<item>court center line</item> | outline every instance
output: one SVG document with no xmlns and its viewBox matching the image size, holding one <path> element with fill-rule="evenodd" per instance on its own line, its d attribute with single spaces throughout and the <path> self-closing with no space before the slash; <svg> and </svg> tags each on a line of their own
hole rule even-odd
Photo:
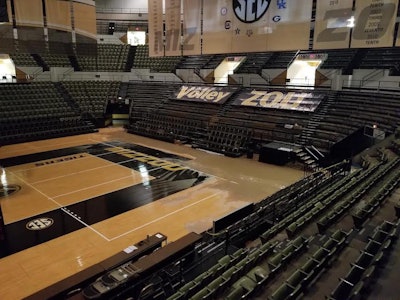
<svg viewBox="0 0 400 300">
<path fill-rule="evenodd" d="M 200 203 L 219 194 L 221 194 L 221 192 L 217 192 L 204 198 L 197 201 L 181 208 L 167 214 L 163 216 L 153 220 L 140 226 L 126 232 L 122 234 L 112 238 L 109 238 L 109 241 L 113 241 L 114 240 L 122 237 L 126 235 L 141 229 L 147 226 L 157 222 L 170 216 L 184 210 Z"/>
<path fill-rule="evenodd" d="M 111 240 L 104 235 L 95 229 L 91 226 L 84 222 L 78 217 L 72 213 L 73 212 L 69 210 L 64 207 L 62 207 L 61 210 L 65 212 L 65 213 L 69 215 L 76 220 L 86 227 L 93 231 L 99 235 L 104 239 L 109 242 Z"/>
<path fill-rule="evenodd" d="M 59 203 L 51 197 L 47 195 L 43 192 L 30 184 L 11 171 L 8 171 L 11 173 L 25 184 L 33 189 L 49 200 L 56 204 L 62 211 L 67 212 L 64 206 Z M 74 216 L 71 212 L 69 215 L 76 220 L 91 230 L 96 233 L 103 238 L 108 241 L 110 241 L 107 237 L 99 232 L 91 226 L 87 224 L 80 219 L 76 216 Z"/>
</svg>

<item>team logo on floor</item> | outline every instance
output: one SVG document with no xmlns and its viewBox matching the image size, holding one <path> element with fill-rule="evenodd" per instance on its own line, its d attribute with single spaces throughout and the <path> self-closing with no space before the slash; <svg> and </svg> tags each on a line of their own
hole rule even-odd
<svg viewBox="0 0 400 300">
<path fill-rule="evenodd" d="M 48 218 L 44 217 L 45 218 L 40 218 L 29 221 L 26 225 L 26 228 L 29 230 L 33 230 L 33 231 L 46 229 L 52 225 L 53 225 L 54 221 L 52 218 Z"/>
<path fill-rule="evenodd" d="M 21 187 L 18 185 L 10 184 L 12 185 L 0 185 L 0 198 L 4 197 L 9 196 L 21 190 Z"/>
</svg>

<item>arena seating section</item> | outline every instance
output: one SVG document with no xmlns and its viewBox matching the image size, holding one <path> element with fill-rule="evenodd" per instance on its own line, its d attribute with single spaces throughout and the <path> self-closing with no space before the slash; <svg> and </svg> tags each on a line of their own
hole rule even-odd
<svg viewBox="0 0 400 300">
<path fill-rule="evenodd" d="M 296 183 L 256 203 L 252 213 L 219 232 L 205 232 L 193 255 L 181 257 L 147 277 L 134 282 L 118 295 L 143 299 L 244 299 L 258 297 L 265 299 L 290 299 L 305 296 L 314 299 L 335 299 L 376 298 L 398 279 L 398 271 L 390 267 L 398 260 L 392 253 L 399 253 L 400 207 L 398 196 L 394 192 L 400 185 L 400 142 L 398 134 L 386 147 L 381 147 L 363 156 L 360 165 L 349 173 L 345 163 L 315 172 Z M 400 122 L 400 97 L 397 93 L 346 90 L 338 91 L 319 90 L 327 95 L 314 112 L 291 111 L 253 108 L 232 105 L 236 92 L 223 105 L 175 100 L 174 94 L 182 87 L 179 83 L 141 82 L 89 81 L 35 82 L 24 84 L 0 84 L 0 146 L 41 139 L 96 132 L 94 125 L 85 119 L 86 114 L 96 117 L 104 116 L 108 102 L 117 97 L 119 90 L 126 90 L 126 96 L 131 99 L 129 132 L 171 142 L 189 143 L 193 146 L 233 156 L 243 155 L 254 142 L 263 143 L 278 141 L 305 147 L 312 146 L 324 153 L 329 153 L 331 147 L 364 126 L 376 125 L 388 135 L 394 133 Z M 127 71 L 130 63 L 135 68 L 147 68 L 160 72 L 170 72 L 178 68 L 214 68 L 225 57 L 220 55 L 164 58 L 149 58 L 147 46 L 97 45 L 98 56 L 75 55 L 75 58 L 51 54 L 17 54 L 12 56 L 17 66 L 68 66 L 83 71 Z M 398 50 L 390 48 L 378 51 L 370 49 L 331 51 L 321 68 L 342 69 L 345 74 L 355 68 L 371 68 L 378 66 L 395 74 L 399 67 L 389 62 L 398 57 Z M 239 72 L 258 73 L 263 69 L 286 68 L 298 52 L 282 52 L 263 54 L 251 54 L 239 68 Z M 237 93 L 251 88 L 238 87 Z M 263 91 L 268 87 L 256 87 Z"/>
<path fill-rule="evenodd" d="M 399 200 L 394 192 L 400 183 L 400 139 L 395 139 L 385 148 L 381 147 L 363 157 L 363 167 L 356 168 L 353 172 L 348 172 L 345 165 L 337 165 L 326 170 L 314 173 L 255 204 L 252 212 L 219 231 L 204 232 L 202 240 L 190 253 L 184 253 L 166 266 L 159 268 L 149 276 L 137 277 L 118 291 L 116 299 L 123 297 L 132 297 L 136 299 L 247 299 L 297 299 L 304 297 L 311 299 L 377 299 L 398 279 L 398 270 L 390 265 L 397 261 L 396 254 L 400 248 L 398 238 L 400 233 Z"/>
<path fill-rule="evenodd" d="M 107 105 L 111 100 L 115 100 L 118 95 L 119 87 L 120 83 L 115 81 L 62 81 L 61 85 L 64 91 L 64 95 L 70 96 L 71 100 L 75 102 L 79 106 L 80 114 L 89 114 L 95 118 L 103 118 L 106 112 Z"/>
<path fill-rule="evenodd" d="M 127 60 L 128 55 L 130 46 L 128 45 L 99 44 L 97 46 L 97 55 L 78 55 L 77 60 L 81 71 L 124 71 Z"/>
<path fill-rule="evenodd" d="M 128 96 L 133 99 L 130 114 L 131 124 L 128 128 L 130 132 L 142 134 L 164 140 L 190 142 L 195 147 L 199 147 L 234 156 L 238 156 L 246 152 L 249 144 L 256 142 L 263 143 L 273 141 L 287 142 L 302 146 L 313 146 L 323 153 L 329 153 L 332 146 L 365 125 L 377 125 L 387 133 L 393 132 L 399 122 L 399 103 L 397 94 L 380 92 L 365 93 L 352 91 L 326 91 L 326 98 L 313 113 L 264 109 L 258 109 L 229 105 L 234 101 L 235 95 L 224 105 L 175 101 L 172 96 L 180 86 L 175 84 L 151 83 L 123 83 L 129 86 Z M 176 68 L 191 68 L 196 70 L 204 68 L 214 68 L 226 57 L 222 55 L 213 55 L 159 58 L 148 58 L 148 46 L 137 46 L 97 44 L 97 56 L 86 56 L 81 54 L 73 56 L 46 53 L 29 55 L 20 53 L 12 55 L 17 66 L 41 66 L 45 68 L 52 66 L 69 66 L 81 71 L 127 71 L 127 66 L 133 64 L 133 68 L 147 68 L 159 72 L 172 72 Z M 105 114 L 107 101 L 117 97 L 118 84 L 95 81 L 91 87 L 89 82 L 64 81 L 60 84 L 55 84 L 63 95 L 80 114 L 88 114 L 96 118 Z M 323 63 L 322 68 L 340 68 L 344 70 L 354 67 L 363 67 L 380 59 L 374 49 L 328 51 L 328 59 Z M 240 68 L 238 72 L 260 73 L 263 68 L 284 68 L 293 60 L 295 55 L 306 51 L 294 52 L 250 53 Z M 382 62 L 388 61 L 397 55 L 396 49 L 384 49 Z M 383 66 L 394 72 L 396 66 L 387 64 Z"/>
<path fill-rule="evenodd" d="M 138 68 L 139 69 L 143 68 L 158 72 L 172 72 L 176 69 L 176 64 L 182 59 L 178 57 L 149 57 L 149 52 L 148 45 L 140 45 L 136 47 L 135 57 L 133 64 L 134 68 Z"/>
<path fill-rule="evenodd" d="M 363 58 L 360 63 L 359 68 L 378 69 L 389 69 L 393 71 L 392 75 L 399 75 L 400 67 L 398 62 L 400 57 L 400 52 L 398 48 L 382 48 L 380 49 L 369 49 Z"/>
<path fill-rule="evenodd" d="M 14 53 L 16 54 L 12 54 L 11 57 L 13 60 L 16 66 L 23 66 L 36 67 L 38 66 L 36 61 L 33 58 L 31 54 L 23 53 Z"/>
<path fill-rule="evenodd" d="M 275 109 L 264 109 L 231 105 L 235 98 L 235 94 L 225 104 L 220 105 L 173 100 L 174 96 L 180 85 L 157 83 L 148 84 L 144 83 L 137 84 L 131 83 L 129 87 L 129 95 L 133 100 L 130 113 L 131 121 L 128 131 L 134 133 L 172 142 L 176 140 L 187 142 L 199 147 L 235 156 L 241 155 L 247 150 L 246 145 L 253 142 L 264 143 L 275 141 L 285 142 L 303 146 L 311 145 L 328 154 L 332 146 L 357 130 L 367 125 L 376 125 L 388 134 L 392 133 L 398 125 L 400 118 L 398 112 L 400 108 L 400 97 L 391 93 L 368 93 L 348 91 L 321 91 L 328 95 L 314 112 L 290 111 Z M 249 87 L 240 90 L 251 90 Z"/>
<path fill-rule="evenodd" d="M 86 71 L 91 72 L 96 71 L 100 72 L 104 71 L 109 72 L 120 72 L 125 71 L 126 65 L 130 61 L 128 60 L 129 52 L 131 47 L 128 45 L 106 44 L 97 44 L 97 55 L 92 55 L 91 48 L 81 50 L 80 54 L 76 53 L 73 55 L 59 54 L 51 53 L 47 51 L 43 53 L 28 54 L 24 53 L 17 53 L 11 54 L 16 66 L 42 67 L 45 71 L 49 71 L 49 67 L 66 67 L 73 68 L 77 71 Z"/>
<path fill-rule="evenodd" d="M 97 55 L 92 55 L 89 50 L 71 55 L 55 54 L 48 51 L 42 53 L 30 54 L 17 52 L 11 55 L 17 66 L 67 67 L 74 67 L 76 71 L 104 71 L 115 72 L 130 71 L 130 66 L 137 68 L 148 68 L 156 72 L 172 72 L 176 69 L 214 69 L 228 56 L 223 54 L 195 56 L 157 57 L 150 58 L 148 54 L 148 45 L 133 46 L 118 44 L 97 44 Z M 234 73 L 248 73 L 261 74 L 262 69 L 286 69 L 293 60 L 297 54 L 314 53 L 327 53 L 327 59 L 321 64 L 320 69 L 341 69 L 343 74 L 351 74 L 353 69 L 389 69 L 392 75 L 398 75 L 400 71 L 400 65 L 396 63 L 400 55 L 400 50 L 393 48 L 381 48 L 377 49 L 344 49 L 321 51 L 290 51 L 262 53 L 247 53 L 244 61 Z M 245 56 L 242 54 L 232 54 L 229 56 Z"/>
<path fill-rule="evenodd" d="M 44 62 L 47 67 L 51 66 L 54 67 L 71 67 L 71 63 L 69 57 L 65 55 L 50 53 L 50 51 L 46 51 L 48 52 L 42 54 L 41 56 Z"/>
<path fill-rule="evenodd" d="M 87 133 L 96 131 L 95 127 L 91 124 L 84 121 L 81 117 L 79 112 L 74 109 L 74 105 L 63 97 L 63 94 L 57 89 L 56 85 L 50 82 L 36 82 L 38 83 L 20 84 L 2 84 L 0 87 L 1 91 L 0 96 L 0 145 L 11 144 L 35 140 Z"/>
</svg>

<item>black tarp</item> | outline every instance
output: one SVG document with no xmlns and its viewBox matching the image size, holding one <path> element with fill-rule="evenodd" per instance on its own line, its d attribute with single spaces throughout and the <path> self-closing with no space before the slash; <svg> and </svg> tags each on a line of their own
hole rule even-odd
<svg viewBox="0 0 400 300">
<path fill-rule="evenodd" d="M 9 22 L 8 12 L 7 9 L 7 5 L 6 0 L 0 0 L 0 23 L 3 22 Z"/>
</svg>

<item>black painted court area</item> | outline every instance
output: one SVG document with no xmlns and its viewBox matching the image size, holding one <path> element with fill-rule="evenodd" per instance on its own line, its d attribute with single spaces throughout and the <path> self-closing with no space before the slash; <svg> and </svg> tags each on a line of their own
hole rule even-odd
<svg viewBox="0 0 400 300">
<path fill-rule="evenodd" d="M 146 161 L 146 155 L 160 159 L 160 163 L 165 162 L 171 162 L 171 166 L 176 166 L 188 159 L 176 155 L 137 145 L 118 142 L 109 142 L 105 144 L 96 144 L 73 147 L 27 155 L 0 160 L 0 166 L 4 168 L 22 164 L 55 160 L 60 157 L 82 153 L 87 153 L 108 161 L 130 168 L 142 174 L 154 177 L 154 179 L 80 202 L 3 226 L 3 238 L 0 234 L 0 257 L 6 256 L 83 228 L 87 225 L 92 225 L 120 214 L 194 186 L 204 181 L 208 177 L 200 172 L 187 168 L 166 168 L 155 165 L 155 161 Z M 133 153 L 134 157 L 126 157 Z"/>
</svg>

